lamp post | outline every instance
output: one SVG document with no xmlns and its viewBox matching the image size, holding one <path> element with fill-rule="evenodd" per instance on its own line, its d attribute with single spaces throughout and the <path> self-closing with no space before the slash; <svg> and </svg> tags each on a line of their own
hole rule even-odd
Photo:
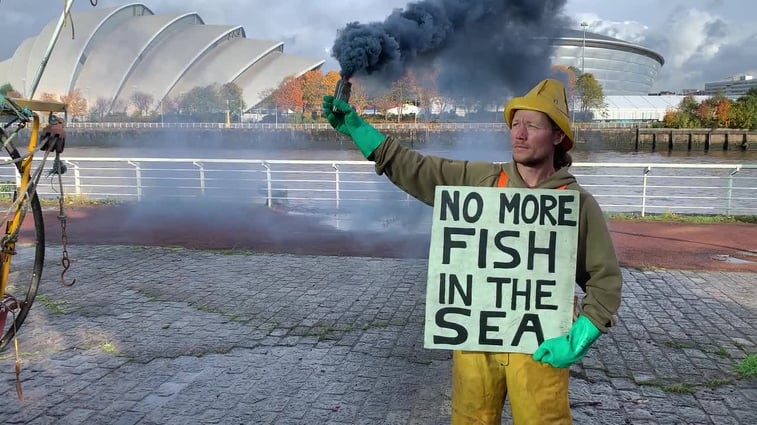
<svg viewBox="0 0 757 425">
<path fill-rule="evenodd" d="M 582 27 L 583 31 L 583 38 L 581 56 L 581 69 L 582 75 L 585 71 L 585 59 L 586 37 L 586 28 L 589 24 L 588 23 L 584 21 L 585 22 L 581 22 L 580 26 Z"/>
</svg>

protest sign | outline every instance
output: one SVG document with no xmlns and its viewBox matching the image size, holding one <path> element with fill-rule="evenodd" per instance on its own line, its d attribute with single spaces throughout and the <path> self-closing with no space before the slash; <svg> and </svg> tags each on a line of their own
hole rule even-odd
<svg viewBox="0 0 757 425">
<path fill-rule="evenodd" d="M 541 342 L 567 333 L 572 325 L 579 210 L 579 192 L 570 190 L 495 188 L 440 186 L 436 190 L 428 269 L 424 346 L 428 348 L 479 351 L 533 353 Z"/>
</svg>

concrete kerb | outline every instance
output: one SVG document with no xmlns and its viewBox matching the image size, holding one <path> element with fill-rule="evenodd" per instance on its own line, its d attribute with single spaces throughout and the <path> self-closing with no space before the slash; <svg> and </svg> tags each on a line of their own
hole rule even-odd
<svg viewBox="0 0 757 425">
<path fill-rule="evenodd" d="M 1 423 L 111 423 L 116 424 L 233 423 L 449 424 L 450 352 L 422 349 L 426 261 L 418 260 L 277 255 L 121 246 L 69 246 L 73 264 L 67 276 L 78 280 L 72 288 L 58 286 L 60 264 L 49 258 L 38 299 L 20 333 L 24 402 L 16 398 L 13 349 L 0 353 L 0 393 L 5 401 L 0 417 Z M 735 273 L 624 269 L 625 292 L 616 327 L 599 341 L 584 360 L 572 368 L 571 399 L 576 424 L 695 423 L 757 423 L 757 381 L 737 377 L 733 367 L 749 353 L 757 352 L 757 290 L 754 273 Z"/>
</svg>

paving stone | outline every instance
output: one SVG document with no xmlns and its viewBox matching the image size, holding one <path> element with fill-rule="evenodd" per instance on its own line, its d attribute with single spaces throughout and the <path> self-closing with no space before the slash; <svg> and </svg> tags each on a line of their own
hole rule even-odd
<svg viewBox="0 0 757 425">
<path fill-rule="evenodd" d="M 426 262 L 422 260 L 330 257 L 233 253 L 145 247 L 103 246 L 75 246 L 77 286 L 41 285 L 39 294 L 66 307 L 63 315 L 51 315 L 43 304 L 35 304 L 20 333 L 21 351 L 27 354 L 21 376 L 27 400 L 17 401 L 13 379 L 0 381 L 0 395 L 6 403 L 0 413 L 0 423 L 48 424 L 103 423 L 130 425 L 212 423 L 298 424 L 311 423 L 350 424 L 447 424 L 450 420 L 450 351 L 423 349 Z M 753 300 L 757 298 L 753 274 L 663 270 L 623 270 L 625 290 L 617 326 L 601 339 L 583 360 L 571 368 L 571 398 L 575 424 L 705 423 L 722 424 L 757 424 L 757 386 L 753 380 L 733 378 L 733 365 L 757 345 Z M 59 280 L 59 265 L 52 260 L 44 268 L 43 282 Z M 13 356 L 1 356 L 0 370 L 13 374 Z M 712 389 L 705 386 L 711 379 L 728 379 L 728 384 Z M 507 405 L 502 424 L 511 423 Z M 118 350 L 104 351 L 105 342 Z"/>
</svg>

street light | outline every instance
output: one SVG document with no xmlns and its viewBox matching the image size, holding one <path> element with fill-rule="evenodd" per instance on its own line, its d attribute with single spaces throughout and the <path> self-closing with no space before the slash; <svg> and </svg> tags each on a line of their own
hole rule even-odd
<svg viewBox="0 0 757 425">
<path fill-rule="evenodd" d="M 585 71 L 585 59 L 586 37 L 586 28 L 589 24 L 588 23 L 584 21 L 585 22 L 581 22 L 580 26 L 582 27 L 583 31 L 583 39 L 581 57 L 581 69 L 582 75 Z"/>
</svg>

